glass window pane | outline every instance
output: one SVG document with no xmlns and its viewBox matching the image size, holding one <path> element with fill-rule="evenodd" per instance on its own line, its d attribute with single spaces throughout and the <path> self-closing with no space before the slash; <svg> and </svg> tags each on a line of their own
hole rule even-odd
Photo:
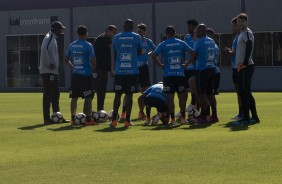
<svg viewBox="0 0 282 184">
<path fill-rule="evenodd" d="M 264 33 L 254 33 L 255 41 L 255 43 L 253 55 L 253 59 L 255 63 L 256 66 L 272 66 L 272 45 L 271 34 L 268 32 Z"/>
<path fill-rule="evenodd" d="M 232 34 L 221 34 L 220 37 L 220 47 L 221 45 L 220 50 L 222 51 L 222 49 L 226 47 L 231 48 L 232 48 L 232 45 L 234 37 Z M 230 54 L 225 53 L 227 52 L 220 52 L 221 60 L 221 66 L 231 66 L 230 62 L 231 58 Z"/>
<path fill-rule="evenodd" d="M 282 66 L 282 32 L 277 32 L 273 33 L 273 62 L 274 66 Z"/>
</svg>

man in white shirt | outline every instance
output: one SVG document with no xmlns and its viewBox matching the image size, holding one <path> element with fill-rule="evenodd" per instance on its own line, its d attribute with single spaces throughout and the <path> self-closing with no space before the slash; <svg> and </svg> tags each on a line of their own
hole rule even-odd
<svg viewBox="0 0 282 184">
<path fill-rule="evenodd" d="M 52 108 L 53 112 L 58 112 L 60 111 L 59 104 L 59 98 L 60 94 L 59 89 L 59 84 L 58 82 L 59 78 L 58 74 L 59 60 L 58 47 L 56 39 L 58 35 L 60 35 L 64 29 L 66 29 L 62 24 L 61 22 L 56 21 L 51 24 L 51 29 L 46 35 L 42 42 L 40 60 L 39 71 L 41 75 L 43 82 L 44 91 L 43 94 L 43 108 L 44 124 L 46 125 L 51 124 L 53 123 L 51 119 L 50 118 L 50 104 L 52 104 Z M 63 121 L 66 122 L 66 120 Z"/>
<path fill-rule="evenodd" d="M 240 30 L 240 34 L 238 38 L 237 45 L 235 61 L 235 66 L 237 69 L 238 75 L 237 73 L 238 81 L 238 91 L 242 101 L 244 116 L 244 118 L 238 122 L 233 123 L 242 126 L 247 126 L 250 124 L 259 123 L 260 121 L 257 114 L 255 100 L 252 94 L 251 89 L 251 83 L 252 77 L 254 70 L 254 62 L 252 58 L 253 51 L 254 47 L 254 36 L 251 30 L 247 27 L 248 23 L 248 16 L 244 13 L 238 14 L 237 25 Z M 252 118 L 250 119 L 249 111 L 251 110 Z"/>
</svg>

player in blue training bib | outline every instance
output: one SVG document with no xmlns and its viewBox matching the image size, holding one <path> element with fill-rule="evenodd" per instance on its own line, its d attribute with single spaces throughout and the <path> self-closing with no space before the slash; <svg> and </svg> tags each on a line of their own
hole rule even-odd
<svg viewBox="0 0 282 184">
<path fill-rule="evenodd" d="M 140 36 L 141 36 L 142 42 L 142 54 L 138 56 L 138 71 L 139 69 L 138 81 L 140 88 L 140 92 L 142 93 L 151 85 L 150 80 L 150 72 L 148 62 L 148 57 L 149 53 L 152 53 L 153 49 L 154 51 L 156 47 L 154 44 L 151 39 L 145 37 L 146 33 L 147 27 L 144 23 L 141 23 L 137 25 L 137 31 Z M 138 101 L 139 109 L 138 118 L 143 120 L 147 117 L 146 116 L 144 112 L 144 105 L 143 101 Z M 123 102 L 123 106 L 121 116 L 121 118 L 125 118 L 126 100 L 126 96 L 125 94 Z"/>
<path fill-rule="evenodd" d="M 124 31 L 114 36 L 113 41 L 113 48 L 115 61 L 114 80 L 114 88 L 115 94 L 113 112 L 113 117 L 110 126 L 117 126 L 118 123 L 116 118 L 117 116 L 122 94 L 125 93 L 126 95 L 126 120 L 123 126 L 127 127 L 133 125 L 130 118 L 132 107 L 133 99 L 133 93 L 138 92 L 138 55 L 142 54 L 141 36 L 133 32 L 133 21 L 130 19 L 126 19 L 123 26 Z"/>
<path fill-rule="evenodd" d="M 96 58 L 94 52 L 93 45 L 86 41 L 87 36 L 88 34 L 86 26 L 79 26 L 77 30 L 78 38 L 77 40 L 70 44 L 64 60 L 68 65 L 72 67 L 71 92 L 70 90 L 71 106 L 71 122 L 74 126 L 75 114 L 76 116 L 77 102 L 78 98 L 81 97 L 84 99 L 84 114 L 86 114 L 86 125 L 96 125 L 96 122 L 91 122 L 92 100 L 94 94 L 93 85 L 92 87 L 93 80 L 92 73 L 96 66 Z"/>
<path fill-rule="evenodd" d="M 146 120 L 144 124 L 144 125 L 148 125 L 151 123 L 151 119 L 150 115 L 151 111 L 151 108 L 154 107 L 157 109 L 158 115 L 157 113 L 158 118 L 159 119 L 155 121 L 155 120 L 152 121 L 152 125 L 157 125 L 157 122 L 160 118 L 165 126 L 167 124 L 169 119 L 168 106 L 168 97 L 166 93 L 164 93 L 163 88 L 163 83 L 159 83 L 154 85 L 153 85 L 146 90 L 138 99 L 138 101 L 144 101 L 144 103 L 146 107 Z"/>
<path fill-rule="evenodd" d="M 175 38 L 175 28 L 172 26 L 168 26 L 165 31 L 166 37 L 167 39 L 158 45 L 152 56 L 156 64 L 163 69 L 164 92 L 168 93 L 169 99 L 169 111 L 171 114 L 171 120 L 170 124 L 172 125 L 176 123 L 175 119 L 174 104 L 174 95 L 176 91 L 178 94 L 180 105 L 181 115 L 182 113 L 181 122 L 186 124 L 185 115 L 185 109 L 187 97 L 186 89 L 185 84 L 184 70 L 185 56 L 186 52 L 192 53 L 192 48 L 190 47 L 183 41 Z M 157 57 L 160 53 L 162 56 L 162 62 L 160 63 Z"/>
</svg>

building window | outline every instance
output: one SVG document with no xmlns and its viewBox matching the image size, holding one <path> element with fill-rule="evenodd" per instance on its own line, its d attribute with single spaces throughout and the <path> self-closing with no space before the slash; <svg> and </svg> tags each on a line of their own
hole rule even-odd
<svg viewBox="0 0 282 184">
<path fill-rule="evenodd" d="M 42 87 L 42 81 L 38 69 L 40 58 L 40 52 L 42 40 L 44 39 L 45 35 L 18 35 L 16 36 L 6 36 L 7 50 L 7 74 L 6 83 L 7 87 Z M 58 45 L 60 61 L 64 60 L 63 59 L 63 54 L 64 50 L 63 46 L 64 44 L 64 36 L 60 35 L 58 39 Z M 60 62 L 59 72 L 60 76 L 60 85 L 61 87 L 65 86 L 63 66 L 62 62 Z"/>
<path fill-rule="evenodd" d="M 255 45 L 253 53 L 253 59 L 255 63 L 256 66 L 282 66 L 282 32 L 262 32 L 258 33 L 254 33 L 255 43 Z M 222 49 L 226 47 L 231 48 L 234 37 L 232 34 L 215 34 L 215 41 L 219 48 L 220 54 L 220 63 L 219 61 L 220 66 L 230 66 L 230 59 L 231 59 L 230 55 L 229 55 L 224 52 L 222 52 Z M 177 34 L 176 37 L 183 40 L 185 36 L 185 34 Z M 165 40 L 165 36 L 161 35 L 162 40 Z"/>
</svg>

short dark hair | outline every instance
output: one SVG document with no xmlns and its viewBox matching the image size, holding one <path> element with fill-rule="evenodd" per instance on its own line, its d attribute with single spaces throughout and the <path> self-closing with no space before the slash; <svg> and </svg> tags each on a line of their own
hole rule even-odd
<svg viewBox="0 0 282 184">
<path fill-rule="evenodd" d="M 142 23 L 141 23 L 137 25 L 138 28 L 144 31 L 146 31 L 147 27 L 146 24 Z"/>
<path fill-rule="evenodd" d="M 114 25 L 108 25 L 107 30 L 106 28 L 106 32 L 108 29 L 109 31 L 116 30 L 117 32 L 117 27 Z"/>
<path fill-rule="evenodd" d="M 231 21 L 232 24 L 237 23 L 237 21 L 238 17 L 234 17 Z"/>
<path fill-rule="evenodd" d="M 124 26 L 123 24 L 124 31 L 132 31 L 134 26 L 133 25 L 133 21 L 130 19 L 126 19 L 124 22 Z"/>
<path fill-rule="evenodd" d="M 198 24 L 199 24 L 197 20 L 193 19 L 189 19 L 191 20 L 187 20 L 187 25 L 190 24 L 194 27 L 198 26 Z"/>
<path fill-rule="evenodd" d="M 242 19 L 248 21 L 248 17 L 247 14 L 243 13 L 240 13 L 237 18 L 240 19 Z"/>
<path fill-rule="evenodd" d="M 83 36 L 87 34 L 87 30 L 86 26 L 82 25 L 80 25 L 79 27 L 78 25 L 77 32 L 77 33 L 79 36 Z"/>
<path fill-rule="evenodd" d="M 176 32 L 174 27 L 170 25 L 171 26 L 168 26 L 166 27 L 165 32 L 168 36 L 174 36 Z"/>
<path fill-rule="evenodd" d="M 206 31 L 207 33 L 214 34 L 215 33 L 213 29 L 211 28 L 207 28 Z"/>
</svg>

